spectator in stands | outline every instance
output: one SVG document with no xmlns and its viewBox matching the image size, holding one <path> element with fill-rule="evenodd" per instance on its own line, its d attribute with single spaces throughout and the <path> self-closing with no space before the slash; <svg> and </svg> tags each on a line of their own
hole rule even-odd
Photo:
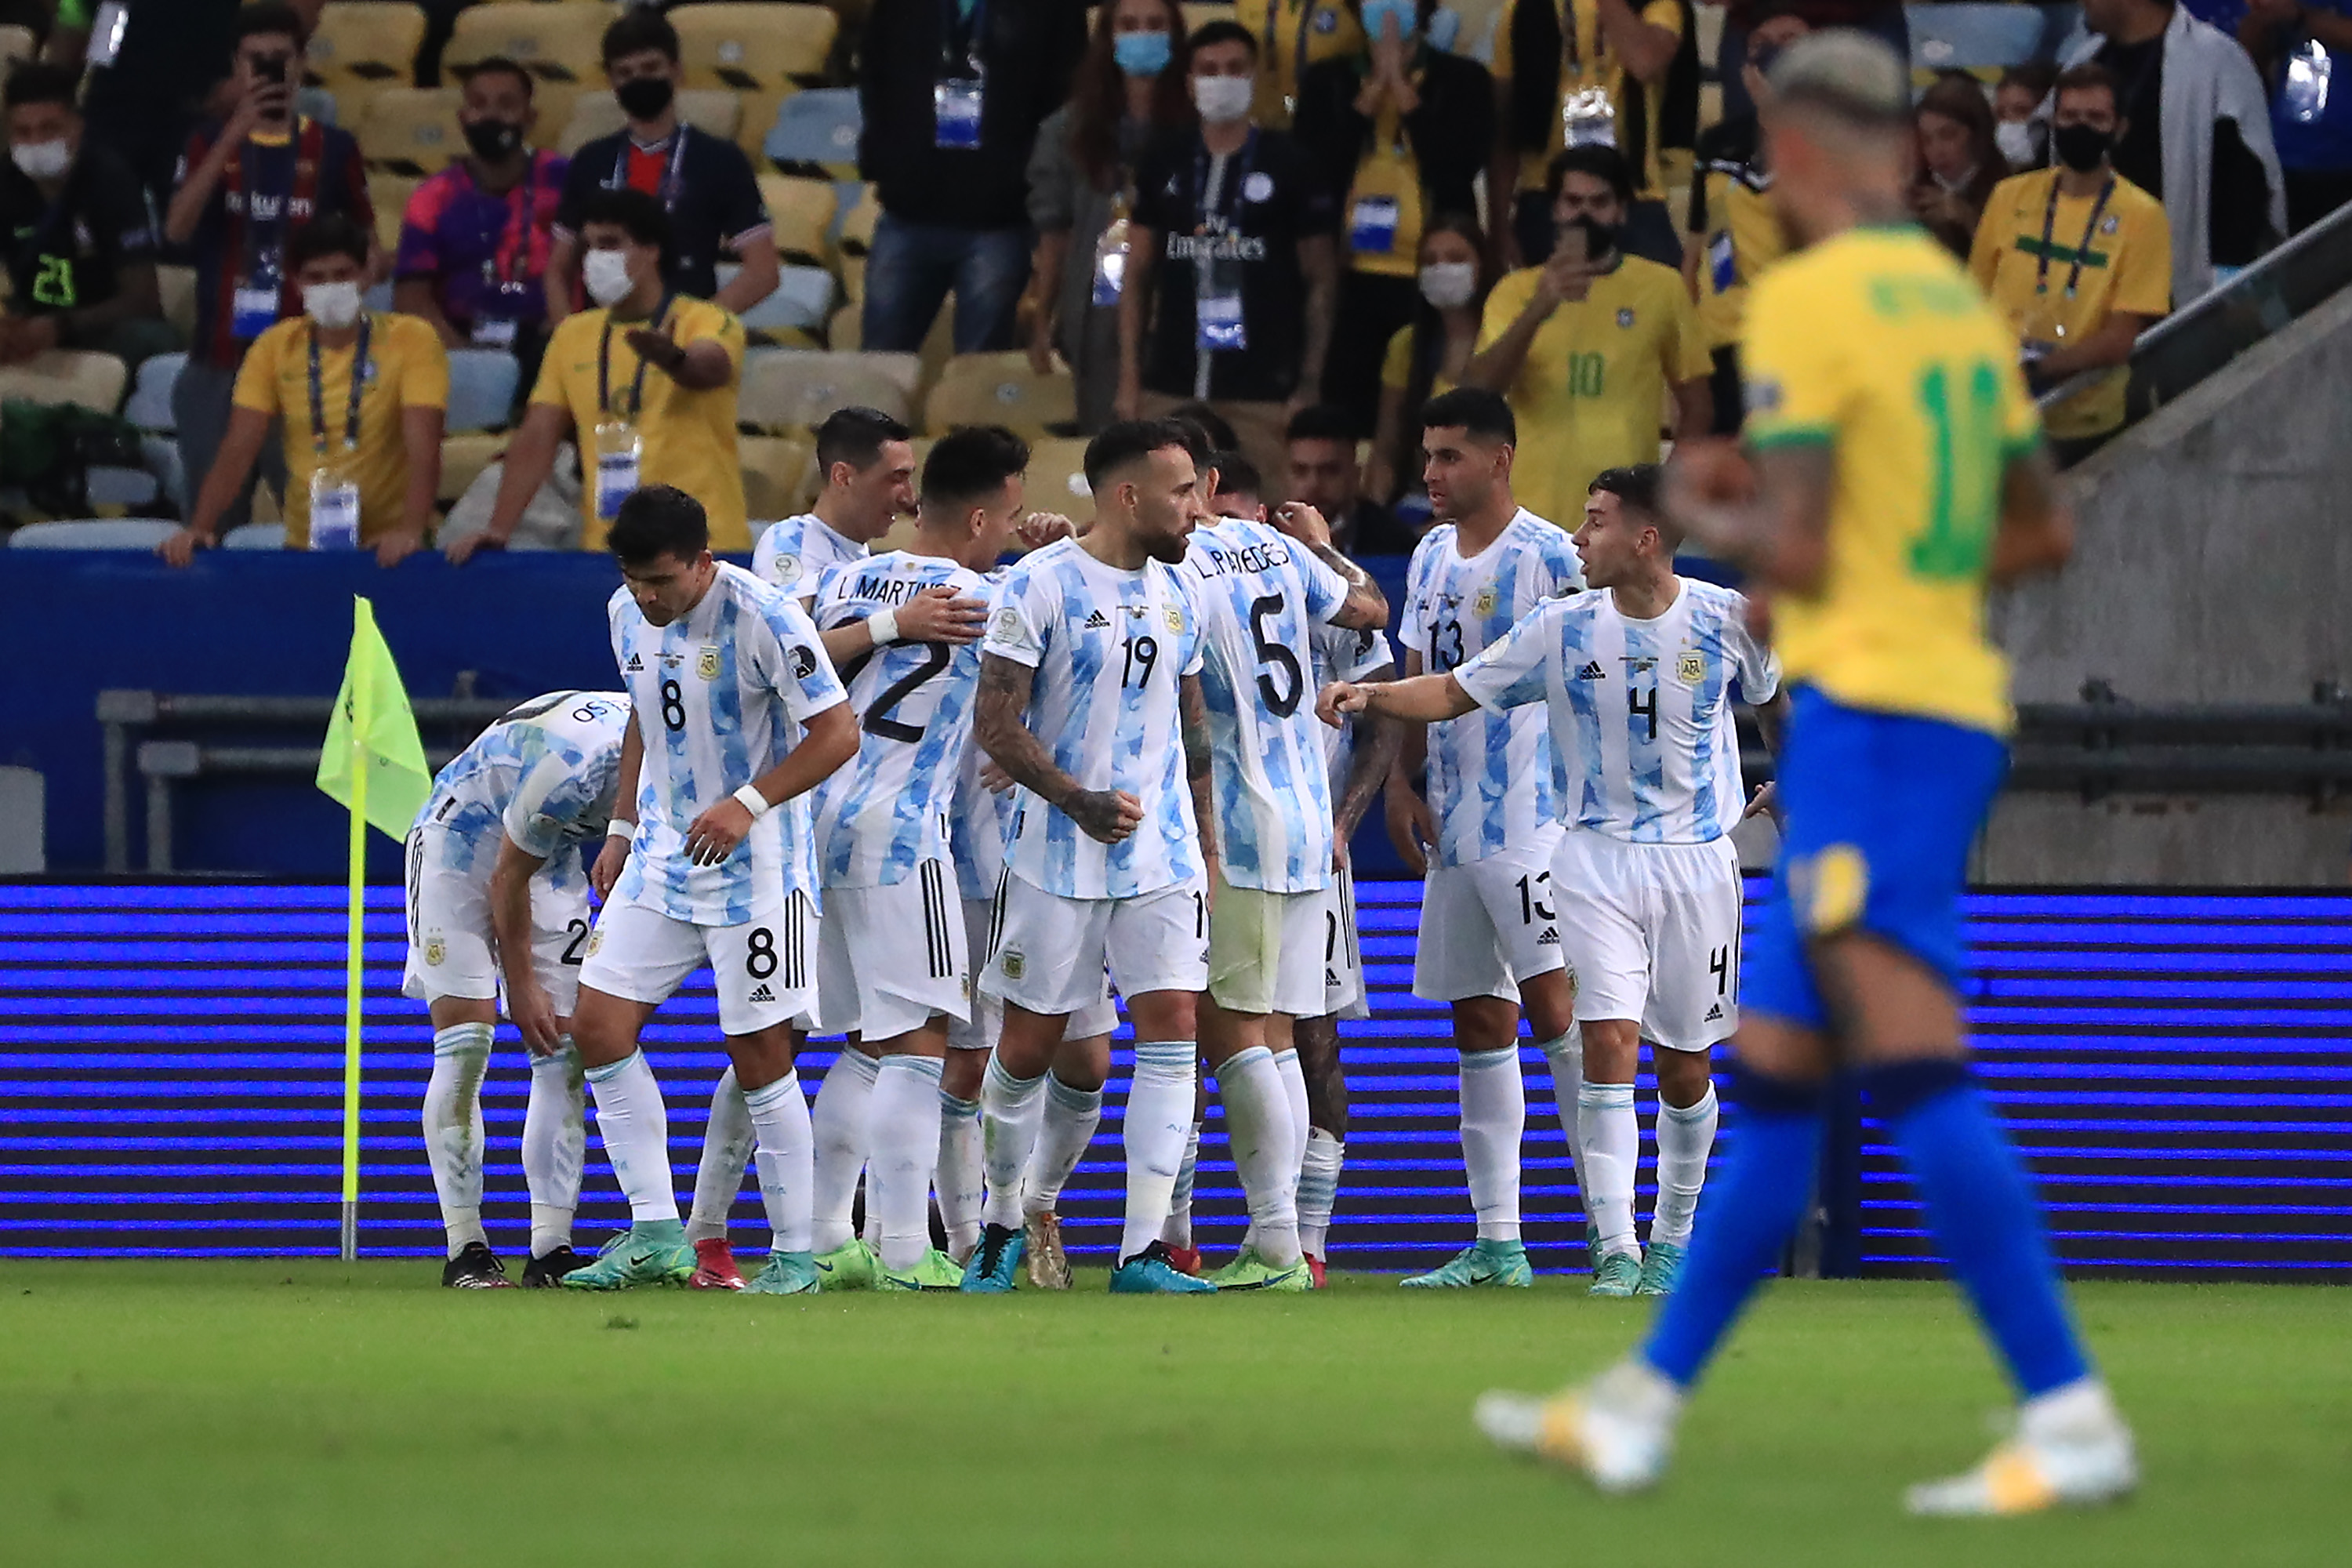
<svg viewBox="0 0 2352 1568">
<path fill-rule="evenodd" d="M 1255 39 L 1236 23 L 1219 21 L 1204 26 L 1192 37 L 1191 89 L 1201 121 L 1196 134 L 1160 144 L 1140 162 L 1128 269 L 1120 302 L 1120 367 L 1117 408 L 1121 417 L 1161 416 L 1188 397 L 1207 402 L 1236 431 L 1238 447 L 1265 472 L 1280 462 L 1286 417 L 1313 400 L 1329 345 L 1337 282 L 1334 205 L 1312 162 L 1289 136 L 1252 123 Z"/>
<path fill-rule="evenodd" d="M 1075 377 L 1077 421 L 1083 434 L 1095 434 L 1112 419 L 1118 374 L 1118 299 L 1128 259 L 1136 161 L 1154 138 L 1191 129 L 1194 118 L 1189 97 L 1189 49 L 1178 0 L 1118 0 L 1101 7 L 1087 54 L 1078 67 L 1070 100 L 1040 125 L 1029 163 L 1027 212 L 1038 237 L 1032 260 L 1031 295 L 1035 310 L 1029 355 L 1038 374 L 1048 374 L 1057 348 Z"/>
<path fill-rule="evenodd" d="M 1967 259 L 1987 200 L 2008 171 L 1998 149 L 1992 110 L 1981 86 L 1965 74 L 1954 73 L 1944 76 L 1922 96 L 1915 109 L 1915 128 L 1919 152 L 1919 166 L 1911 193 L 1912 210 L 1925 227 L 1959 258 Z"/>
<path fill-rule="evenodd" d="M 745 339 L 740 321 L 715 302 L 678 295 L 671 287 L 670 220 L 656 196 L 633 187 L 591 192 L 579 211 L 583 275 L 594 307 L 566 318 L 554 331 L 523 420 L 506 455 L 501 484 L 485 532 L 451 541 L 446 552 L 459 564 L 482 547 L 503 548 L 548 475 L 566 437 L 575 437 L 583 460 L 582 547 L 598 550 L 622 499 L 642 485 L 670 484 L 698 498 L 709 513 L 712 549 L 744 552 L 751 548 L 737 440 L 737 410 Z"/>
<path fill-rule="evenodd" d="M 352 218 L 337 213 L 298 228 L 286 245 L 286 258 L 304 305 L 305 318 L 279 322 L 264 331 L 243 360 L 218 458 L 205 475 L 190 521 L 159 550 L 173 565 L 184 565 L 197 549 L 216 545 L 276 425 L 281 430 L 282 461 L 289 475 L 283 507 L 289 549 L 371 549 L 387 568 L 421 548 L 433 519 L 449 380 L 446 354 L 431 326 L 413 316 L 368 313 L 362 304 L 373 240 Z"/>
<path fill-rule="evenodd" d="M 1290 129 L 1305 71 L 1327 60 L 1357 57 L 1363 50 L 1364 36 L 1358 5 L 1348 0 L 1251 0 L 1235 7 L 1237 18 L 1249 26 L 1261 46 L 1254 109 L 1256 123 L 1273 129 Z"/>
<path fill-rule="evenodd" d="M 1486 239 L 1474 216 L 1458 213 L 1438 215 L 1423 233 L 1418 257 L 1417 308 L 1412 321 L 1388 339 L 1378 379 L 1378 404 L 1371 455 L 1366 468 L 1366 488 L 1372 500 L 1393 509 L 1408 492 L 1417 497 L 1422 466 L 1418 411 L 1428 399 L 1455 386 L 1475 348 L 1488 283 Z M 1425 500 L 1409 509 L 1417 516 L 1425 513 Z"/>
<path fill-rule="evenodd" d="M 1997 186 L 1976 237 L 1970 269 L 2017 332 L 2028 381 L 2037 394 L 2082 372 L 2125 365 L 2138 334 L 2168 311 L 2172 268 L 2169 235 L 2159 202 L 2115 171 L 2111 155 L 2125 127 L 2115 77 L 2099 66 L 2075 66 L 2057 79 L 2052 137 L 2057 165 L 2011 177 Z M 2120 427 L 2125 415 L 2126 374 L 2119 368 L 2049 412 L 2045 426 L 2061 461 L 2072 461 Z"/>
<path fill-rule="evenodd" d="M 351 133 L 295 113 L 292 87 L 302 79 L 302 17 L 289 5 L 268 3 L 248 5 L 236 17 L 232 79 L 236 104 L 224 123 L 201 126 L 192 136 L 183 160 L 184 173 L 164 215 L 164 238 L 190 253 L 196 271 L 195 340 L 173 391 L 173 405 L 184 471 L 192 477 L 212 472 L 230 414 L 232 396 L 245 348 L 281 318 L 302 310 L 284 249 L 290 228 L 331 215 L 348 216 L 362 235 L 373 236 L 375 223 L 359 150 Z M 244 524 L 249 515 L 252 478 L 218 521 L 222 532 Z M 273 453 L 263 453 L 262 473 L 276 488 L 284 482 Z"/>
<path fill-rule="evenodd" d="M 2251 262 L 2287 231 L 2284 186 L 2271 134 L 2270 111 L 2257 71 L 2235 40 L 2168 0 L 2085 0 L 2083 20 L 2090 34 L 2067 52 L 2066 66 L 2094 61 L 2106 68 L 2118 85 L 2123 132 L 2112 157 L 2116 174 L 2161 200 L 2171 231 L 2174 303 L 2184 307 Z"/>
<path fill-rule="evenodd" d="M 1334 546 L 1349 556 L 1410 553 L 1415 542 L 1412 532 L 1400 525 L 1392 513 L 1362 492 L 1355 426 L 1345 411 L 1328 405 L 1305 407 L 1290 419 L 1286 433 L 1286 499 L 1311 505 L 1331 524 Z"/>
<path fill-rule="evenodd" d="M 234 107 L 234 94 L 209 112 L 231 61 L 241 0 L 123 0 L 122 24 L 112 57 L 93 59 L 84 106 L 90 139 L 116 153 L 130 166 L 159 210 L 169 201 L 178 163 L 192 127 L 207 118 L 225 118 Z M 48 61 L 79 74 L 89 50 L 91 24 L 100 0 L 61 0 L 45 53 Z"/>
<path fill-rule="evenodd" d="M 669 236 L 662 282 L 672 291 L 711 302 L 740 317 L 773 293 L 782 271 L 774 237 L 751 164 L 738 146 L 682 121 L 676 101 L 682 73 L 678 36 L 661 14 L 646 9 L 627 11 L 608 26 L 602 40 L 603 64 L 626 122 L 623 131 L 584 143 L 572 160 L 555 218 L 544 287 L 551 326 L 572 313 L 583 263 L 584 215 L 599 190 L 635 189 L 654 198 L 667 214 Z M 721 249 L 733 251 L 740 270 L 722 288 L 716 279 Z"/>
<path fill-rule="evenodd" d="M 2040 167 L 2047 162 L 2048 124 L 2041 110 L 2054 84 L 2056 67 L 2041 61 L 2004 68 L 1994 89 L 1995 142 L 2012 174 Z"/>
<path fill-rule="evenodd" d="M 1706 130 L 1698 139 L 1688 218 L 1692 244 L 1685 248 L 1683 271 L 1696 305 L 1696 318 L 1712 360 L 1710 392 L 1714 434 L 1733 436 L 1740 427 L 1744 410 L 1738 350 L 1748 286 L 1790 249 L 1789 237 L 1767 195 L 1770 181 L 1757 112 L 1752 107 Z M 1751 106 L 1766 90 L 1766 75 L 1780 51 L 1812 29 L 1789 0 L 1768 0 L 1750 11 L 1746 62 L 1741 70 Z"/>
<path fill-rule="evenodd" d="M 1844 27 L 1864 31 L 1884 40 L 1905 60 L 1912 57 L 1904 0 L 1788 0 L 1787 8 L 1812 28 Z M 1766 0 L 1726 0 L 1724 26 L 1715 61 L 1723 89 L 1722 117 L 1730 120 L 1754 111 L 1754 82 L 1739 68 L 1749 57 L 1748 36 L 1772 7 Z"/>
<path fill-rule="evenodd" d="M 476 345 L 509 350 L 531 371 L 545 342 L 546 287 L 557 210 L 569 163 L 557 153 L 532 150 L 528 142 L 536 122 L 531 74 L 515 61 L 492 57 L 475 65 L 467 77 L 458 121 L 468 152 L 417 187 L 405 208 L 395 264 L 395 300 L 400 310 L 431 322 L 448 348 Z"/>
<path fill-rule="evenodd" d="M 861 345 L 871 351 L 917 352 L 951 289 L 957 300 L 952 342 L 958 353 L 1009 349 L 1029 267 L 1028 166 L 1039 125 L 1066 101 L 1086 41 L 1084 7 L 1075 0 L 873 0 L 860 58 L 860 173 L 876 185 L 881 209 L 866 267 Z"/>
<path fill-rule="evenodd" d="M 1661 412 L 1673 394 L 1675 437 L 1703 435 L 1712 427 L 1711 362 L 1688 292 L 1675 270 L 1624 252 L 1621 237 L 1633 190 L 1631 168 L 1615 148 L 1588 144 L 1564 150 L 1551 161 L 1547 183 L 1559 235 L 1544 266 L 1515 271 L 1497 283 L 1485 308 L 1480 350 L 1465 369 L 1463 384 L 1506 395 L 1520 430 L 1513 489 L 1526 507 L 1564 526 L 1575 526 L 1592 478 L 1604 469 L 1659 460 Z"/>
<path fill-rule="evenodd" d="M 1621 149 L 1633 173 L 1634 196 L 1622 223 L 1624 253 L 1677 268 L 1682 246 L 1665 199 L 1661 154 L 1667 148 L 1691 148 L 1696 141 L 1699 85 L 1695 16 L 1687 0 L 1510 0 L 1497 25 L 1493 50 L 1499 132 L 1487 190 L 1516 193 L 1511 223 L 1497 222 L 1505 267 L 1538 266 L 1549 254 L 1555 230 L 1550 202 L 1545 193 L 1549 156 L 1568 147 L 1602 146 Z"/>
<path fill-rule="evenodd" d="M 11 163 L 0 172 L 0 247 L 12 285 L 6 313 L 0 317 L 0 363 L 15 363 L 59 347 L 111 353 L 133 371 L 148 356 L 179 348 L 178 336 L 162 318 L 156 268 L 157 238 L 143 189 L 117 155 L 85 140 L 83 121 L 76 107 L 77 78 L 60 68 L 38 63 L 22 66 L 9 76 L 0 100 L 5 108 Z"/>
<path fill-rule="evenodd" d="M 1483 65 L 1433 47 L 1427 31 L 1438 0 L 1349 0 L 1360 16 L 1368 41 L 1359 52 L 1308 67 L 1299 85 L 1293 135 L 1318 162 L 1328 188 L 1340 195 L 1346 250 L 1333 342 L 1321 385 L 1323 399 L 1349 409 L 1360 427 L 1370 428 L 1377 417 L 1382 356 L 1392 335 L 1412 323 L 1420 305 L 1418 254 L 1423 227 L 1431 215 L 1476 211 L 1475 183 L 1494 148 L 1494 83 Z"/>
<path fill-rule="evenodd" d="M 2352 199 L 2352 80 L 2342 93 L 2332 90 L 2333 64 L 2337 58 L 2352 57 L 2352 0 L 2251 0 L 2236 35 L 2267 81 L 2271 94 L 2273 135 L 2283 173 L 2289 230 L 2297 234 Z"/>
</svg>

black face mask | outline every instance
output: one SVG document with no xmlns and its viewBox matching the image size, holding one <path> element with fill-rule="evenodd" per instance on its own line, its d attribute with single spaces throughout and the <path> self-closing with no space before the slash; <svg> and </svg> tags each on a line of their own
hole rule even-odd
<svg viewBox="0 0 2352 1568">
<path fill-rule="evenodd" d="M 522 128 L 520 124 L 496 120 L 483 120 L 464 124 L 463 131 L 469 147 L 476 156 L 488 163 L 501 162 L 518 150 L 522 144 Z"/>
<path fill-rule="evenodd" d="M 614 88 L 615 98 L 625 114 L 634 121 L 644 121 L 657 118 L 674 100 L 674 86 L 667 78 L 635 78 Z"/>
<path fill-rule="evenodd" d="M 2078 173 L 2087 173 L 2097 169 L 2108 155 L 2113 146 L 2113 134 L 2086 124 L 2076 123 L 2054 127 L 2052 136 L 2053 152 L 2065 166 Z"/>
</svg>

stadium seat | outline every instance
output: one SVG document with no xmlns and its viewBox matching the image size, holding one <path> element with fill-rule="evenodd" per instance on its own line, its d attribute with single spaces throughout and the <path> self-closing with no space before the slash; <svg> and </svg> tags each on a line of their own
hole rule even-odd
<svg viewBox="0 0 2352 1568">
<path fill-rule="evenodd" d="M 513 355 L 501 349 L 466 348 L 449 351 L 450 395 L 445 429 L 454 433 L 502 427 L 509 422 L 520 377 L 520 366 Z"/>
<path fill-rule="evenodd" d="M 425 13 L 407 0 L 334 0 L 321 8 L 316 26 L 305 47 L 306 79 L 312 85 L 333 89 L 413 84 L 415 61 L 425 29 Z"/>
<path fill-rule="evenodd" d="M 745 151 L 757 158 L 768 128 L 774 122 L 782 102 L 803 87 L 821 86 L 840 24 L 832 9 L 816 4 L 778 4 L 769 1 L 756 4 L 702 3 L 676 8 L 668 16 L 679 36 L 687 85 L 730 88 L 745 95 Z"/>
<path fill-rule="evenodd" d="M 151 552 L 179 530 L 180 524 L 166 521 L 141 519 L 91 519 L 34 522 L 19 528 L 7 539 L 10 549 L 91 550 Z"/>
<path fill-rule="evenodd" d="M 1944 0 L 1940 3 L 1906 6 L 1915 77 L 1955 69 L 1992 71 L 2032 61 L 2041 52 L 2048 22 L 2039 5 Z"/>
<path fill-rule="evenodd" d="M 826 339 L 828 347 L 836 352 L 857 351 L 862 345 L 862 303 L 845 302 L 834 312 L 828 322 Z"/>
<path fill-rule="evenodd" d="M 110 353 L 53 349 L 21 363 L 0 369 L 0 400 L 14 398 L 43 404 L 74 403 L 104 414 L 114 414 L 121 405 L 129 373 L 123 362 Z"/>
<path fill-rule="evenodd" d="M 441 471 L 436 497 L 445 506 L 457 500 L 484 470 L 501 457 L 511 438 L 509 435 L 470 431 L 445 436 L 441 450 Z"/>
<path fill-rule="evenodd" d="M 1217 3 L 1213 0 L 1185 0 L 1181 6 L 1185 29 L 1188 35 L 1213 21 L 1233 21 L 1236 19 L 1238 7 L 1234 3 Z"/>
<path fill-rule="evenodd" d="M 257 520 L 233 530 L 222 540 L 222 548 L 241 551 L 285 550 L 287 542 L 287 527 L 282 521 L 263 521 Z"/>
<path fill-rule="evenodd" d="M 826 267 L 833 250 L 829 237 L 834 226 L 837 196 L 834 184 L 824 180 L 770 174 L 759 175 L 759 187 L 774 228 L 775 241 L 781 258 L 787 265 Z"/>
<path fill-rule="evenodd" d="M 871 186 L 867 186 L 842 222 L 835 238 L 845 290 L 852 300 L 863 300 L 865 260 L 870 250 L 875 227 L 880 215 L 878 202 Z"/>
<path fill-rule="evenodd" d="M 184 352 L 155 355 L 142 363 L 131 392 L 121 410 L 123 416 L 142 430 L 156 434 L 170 434 L 177 428 L 172 400 L 173 388 L 189 356 Z"/>
<path fill-rule="evenodd" d="M 463 95 L 457 89 L 386 89 L 373 97 L 357 131 L 358 142 L 370 170 L 420 181 L 462 154 L 465 143 L 455 118 Z"/>
<path fill-rule="evenodd" d="M 471 6 L 460 12 L 443 58 L 445 68 L 461 79 L 467 68 L 488 57 L 502 56 L 527 66 L 536 79 L 537 143 L 543 147 L 556 145 L 578 102 L 589 97 L 604 97 L 600 42 L 604 29 L 622 9 L 602 0 L 543 0 L 539 5 L 506 4 Z"/>
<path fill-rule="evenodd" d="M 843 181 L 855 180 L 862 116 L 856 89 L 825 89 L 799 92 L 783 100 L 764 140 L 762 152 L 782 172 L 792 175 Z"/>
<path fill-rule="evenodd" d="M 388 252 L 396 252 L 405 207 L 417 188 L 423 184 L 423 180 L 382 173 L 370 174 L 368 184 L 370 199 L 375 210 L 376 234 L 379 244 Z"/>
<path fill-rule="evenodd" d="M 754 351 L 748 355 L 739 403 L 739 418 L 748 426 L 769 433 L 788 434 L 814 426 L 839 407 L 861 404 L 906 420 L 914 404 L 919 361 L 912 354 L 853 353 L 780 349 Z"/>
<path fill-rule="evenodd" d="M 997 424 L 1035 438 L 1076 428 L 1075 381 L 1068 374 L 1038 376 L 1023 352 L 966 354 L 949 359 L 925 401 L 923 428 L 933 437 L 966 426 Z"/>
<path fill-rule="evenodd" d="M 835 280 L 829 271 L 820 267 L 784 266 L 781 270 L 777 287 L 767 298 L 740 315 L 745 327 L 788 342 L 789 346 L 816 347 L 832 311 L 835 294 Z"/>
<path fill-rule="evenodd" d="M 626 121 L 616 100 L 608 93 L 590 91 L 579 94 L 554 145 L 568 157 L 589 141 L 620 132 Z M 692 125 L 723 140 L 734 141 L 743 118 L 740 97 L 730 89 L 688 89 L 677 94 L 679 115 Z"/>
<path fill-rule="evenodd" d="M 1092 514 L 1091 493 L 1084 475 L 1084 455 L 1088 442 L 1082 437 L 1055 437 L 1033 443 L 1024 485 L 1024 503 L 1033 510 L 1064 514 L 1082 522 Z"/>
<path fill-rule="evenodd" d="M 193 336 L 194 329 L 196 282 L 194 269 L 191 267 L 165 264 L 158 266 L 157 272 L 163 318 L 184 336 Z"/>
<path fill-rule="evenodd" d="M 744 480 L 748 514 L 751 519 L 772 521 L 802 511 L 814 493 L 814 446 L 805 440 L 761 436 L 739 437 L 739 456 Z"/>
</svg>

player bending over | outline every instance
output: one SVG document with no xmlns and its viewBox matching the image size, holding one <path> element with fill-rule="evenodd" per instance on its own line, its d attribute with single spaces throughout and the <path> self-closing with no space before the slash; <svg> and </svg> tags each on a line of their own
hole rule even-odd
<svg viewBox="0 0 2352 1568">
<path fill-rule="evenodd" d="M 546 1288 L 583 1262 L 570 1246 L 585 1140 L 582 1068 L 570 1033 L 582 958 L 590 930 L 582 844 L 602 840 L 614 806 L 630 707 L 624 694 L 567 691 L 541 696 L 508 712 L 441 771 L 406 840 L 408 953 L 404 994 L 428 1001 L 435 1052 L 423 1112 L 423 1134 L 447 1237 L 445 1287 L 479 1289 L 510 1285 L 480 1223 L 484 1130 L 478 1093 L 488 1068 L 500 992 L 530 1054 L 530 1085 L 520 1154 L 531 1208 L 530 1258 L 522 1283 Z"/>
<path fill-rule="evenodd" d="M 1777 61 L 1765 110 L 1776 208 L 1806 246 L 1754 286 L 1744 347 L 1759 500 L 1744 501 L 1746 465 L 1720 445 L 1676 458 L 1666 505 L 1715 555 L 1739 563 L 1772 595 L 1775 638 L 1795 692 L 1779 779 L 1785 826 L 1779 877 L 1744 972 L 1739 1121 L 1730 1163 L 1696 1233 L 1681 1281 L 1638 1352 L 1589 1385 L 1551 1399 L 1490 1394 L 1476 1416 L 1492 1438 L 1579 1468 L 1612 1492 L 1648 1486 L 1664 1473 L 1682 1404 L 1808 1205 L 1832 1079 L 1852 1073 L 1905 1157 L 1935 1237 L 2023 1398 L 2015 1432 L 1969 1473 L 1911 1489 L 1908 1508 L 1927 1514 L 2004 1514 L 2112 1500 L 2137 1484 L 2132 1439 L 2077 1337 L 2024 1169 L 1968 1068 L 1958 991 L 1965 961 L 1958 912 L 1967 854 L 2005 768 L 2006 669 L 1983 633 L 1985 586 L 2063 563 L 2072 540 L 2010 335 L 1962 270 L 1906 217 L 1910 95 L 1906 64 L 1877 40 L 1840 29 L 1795 43 Z"/>
</svg>

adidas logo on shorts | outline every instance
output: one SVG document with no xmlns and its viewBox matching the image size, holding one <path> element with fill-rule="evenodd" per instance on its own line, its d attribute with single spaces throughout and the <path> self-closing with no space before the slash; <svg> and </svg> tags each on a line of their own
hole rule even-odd
<svg viewBox="0 0 2352 1568">
<path fill-rule="evenodd" d="M 1097 608 L 1090 612 L 1083 625 L 1087 629 L 1096 629 L 1108 627 L 1109 624 L 1107 616 Z"/>
<path fill-rule="evenodd" d="M 769 984 L 762 983 L 751 994 L 750 1000 L 755 1003 L 772 1003 L 777 999 Z"/>
<path fill-rule="evenodd" d="M 1559 945 L 1559 942 L 1556 928 L 1546 927 L 1537 938 L 1538 945 Z"/>
<path fill-rule="evenodd" d="M 1719 1002 L 1710 1006 L 1704 1021 L 1710 1022 L 1722 1021 L 1724 1015 L 1722 1005 Z"/>
<path fill-rule="evenodd" d="M 1605 679 L 1605 672 L 1598 661 L 1589 661 L 1579 668 L 1575 679 L 1580 680 L 1597 680 Z"/>
</svg>

